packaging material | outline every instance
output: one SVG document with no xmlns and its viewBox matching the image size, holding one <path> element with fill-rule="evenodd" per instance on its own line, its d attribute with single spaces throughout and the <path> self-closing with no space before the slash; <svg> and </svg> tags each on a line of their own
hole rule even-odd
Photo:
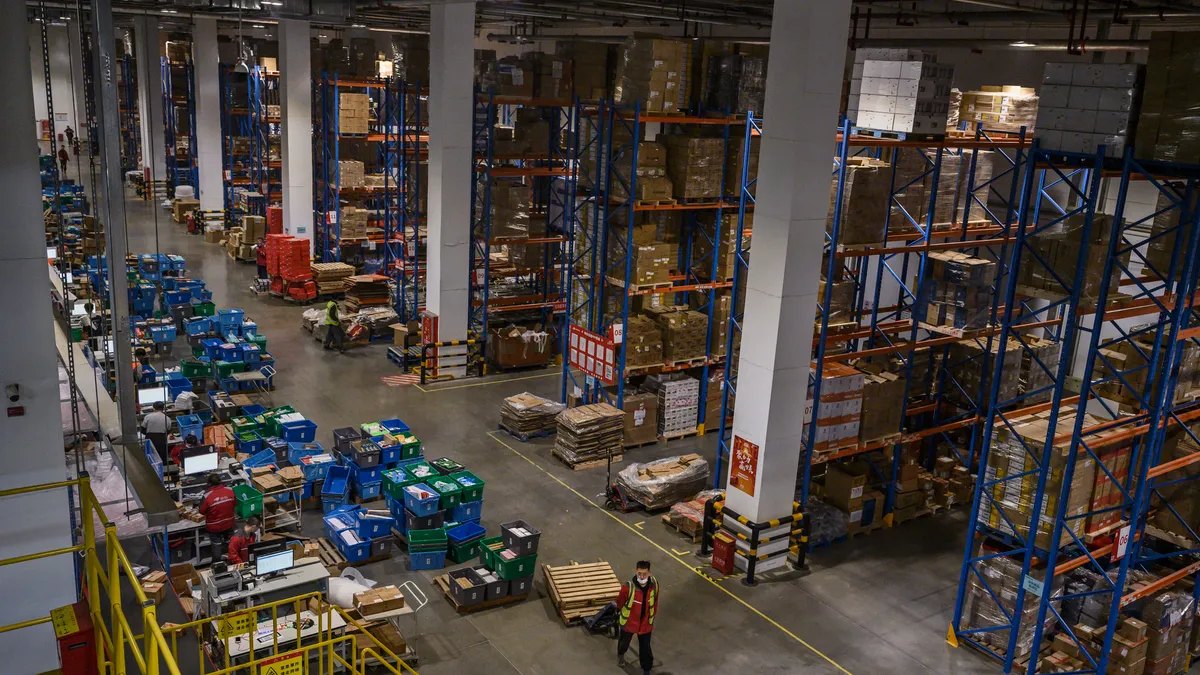
<svg viewBox="0 0 1200 675">
<path fill-rule="evenodd" d="M 1144 247 L 1146 260 L 1153 269 L 1147 269 L 1145 273 L 1160 278 L 1165 278 L 1171 274 L 1171 265 L 1174 256 L 1175 262 L 1175 280 L 1181 280 L 1186 251 L 1181 249 L 1176 255 L 1176 237 L 1180 232 L 1184 241 L 1190 240 L 1191 222 L 1180 222 L 1185 209 L 1181 208 L 1187 196 L 1177 192 L 1171 196 L 1158 189 L 1150 234 L 1151 238 L 1148 246 Z M 1191 202 L 1185 212 L 1192 213 L 1200 206 L 1200 194 L 1193 193 Z"/>
<path fill-rule="evenodd" d="M 342 188 L 356 188 L 365 186 L 364 163 L 356 160 L 342 160 L 338 162 L 338 170 L 339 186 Z"/>
<path fill-rule="evenodd" d="M 534 96 L 534 79 L 531 64 L 517 56 L 508 56 L 497 60 L 496 65 L 496 80 L 495 95 L 528 98 Z"/>
<path fill-rule="evenodd" d="M 708 316 L 681 306 L 665 306 L 648 310 L 647 314 L 653 317 L 658 324 L 662 334 L 663 350 L 664 363 L 672 364 L 705 358 L 705 352 L 708 327 Z"/>
<path fill-rule="evenodd" d="M 709 483 L 709 468 L 707 462 L 696 453 L 680 456 L 670 457 L 646 463 L 633 463 L 618 474 L 617 482 L 631 498 L 642 504 L 649 510 L 668 507 L 679 501 L 686 501 L 702 490 Z"/>
<path fill-rule="evenodd" d="M 367 617 L 404 608 L 405 598 L 402 592 L 394 585 L 387 586 L 377 586 L 369 590 L 355 593 L 353 597 L 356 608 L 363 617 Z"/>
<path fill-rule="evenodd" d="M 953 78 L 953 66 L 939 63 L 934 53 L 902 49 L 861 49 L 856 51 L 847 106 L 847 115 L 859 128 L 936 136 L 945 135 L 950 103 L 950 91 Z"/>
<path fill-rule="evenodd" d="M 187 215 L 194 210 L 200 208 L 200 201 L 192 199 L 176 199 L 173 203 L 173 217 L 176 223 L 185 223 L 187 219 Z"/>
<path fill-rule="evenodd" d="M 566 409 L 565 405 L 527 392 L 504 398 L 500 411 L 500 426 L 517 436 L 545 435 L 554 431 L 557 425 L 556 416 Z"/>
<path fill-rule="evenodd" d="M 929 254 L 928 269 L 917 301 L 918 315 L 925 324 L 963 329 L 975 329 L 985 327 L 989 321 L 993 294 L 991 288 L 995 281 L 997 266 L 994 261 L 973 257 L 959 251 L 936 251 Z"/>
<path fill-rule="evenodd" d="M 647 391 L 656 395 L 658 407 L 657 429 L 659 435 L 669 438 L 695 433 L 698 421 L 700 381 L 684 373 L 665 373 L 651 376 L 647 378 L 645 385 Z"/>
<path fill-rule="evenodd" d="M 527 238 L 544 234 L 544 219 L 531 219 L 528 214 L 530 194 L 530 187 L 522 181 L 504 180 L 494 180 L 490 186 L 491 238 Z"/>
<path fill-rule="evenodd" d="M 958 121 L 967 122 L 967 130 L 973 132 L 977 125 L 981 125 L 986 130 L 1002 131 L 1016 133 L 1025 127 L 1027 139 L 1033 134 L 1037 116 L 1038 98 L 1036 89 L 1010 85 L 983 85 L 980 90 L 961 93 Z"/>
<path fill-rule="evenodd" d="M 830 295 L 830 300 L 826 314 L 828 318 L 828 326 L 836 328 L 856 324 L 854 299 L 855 291 L 855 281 L 834 282 Z M 822 317 L 821 307 L 826 291 L 826 281 L 822 278 L 818 283 L 818 295 L 819 300 L 814 317 L 814 326 L 819 328 Z"/>
<path fill-rule="evenodd" d="M 973 567 L 979 574 L 969 574 L 966 595 L 959 630 L 968 630 L 1010 624 L 1015 614 L 1019 616 L 1018 633 L 1015 646 L 1015 658 L 1023 658 L 1033 652 L 1033 638 L 1037 622 L 1039 597 L 1032 593 L 1024 593 L 1021 611 L 1017 612 L 1016 597 L 1022 582 L 1022 560 L 999 556 L 974 563 Z M 1007 653 L 1011 634 L 1007 629 L 975 633 L 982 642 L 1000 653 Z M 1055 622 L 1052 613 L 1047 613 L 1044 628 L 1048 634 Z M 1046 584 L 1054 596 L 1062 595 L 1061 586 Z M 1039 580 L 1044 578 L 1044 572 L 1035 569 L 1030 572 L 1031 577 Z"/>
<path fill-rule="evenodd" d="M 635 245 L 629 254 L 632 258 L 630 268 L 629 287 L 633 289 L 670 284 L 670 272 L 674 263 L 674 258 L 671 254 L 671 245 L 663 243 L 645 245 Z M 618 261 L 617 246 L 610 246 L 610 252 L 613 257 L 610 262 L 614 263 Z M 622 280 L 614 278 L 612 280 L 622 286 L 626 285 Z M 614 227 L 610 232 L 616 232 Z"/>
<path fill-rule="evenodd" d="M 861 360 L 850 365 L 863 372 L 864 380 L 860 416 L 859 441 L 864 444 L 891 436 L 900 432 L 903 425 L 902 407 L 897 403 L 905 398 L 906 382 L 904 376 L 886 371 L 878 364 Z"/>
<path fill-rule="evenodd" d="M 623 442 L 625 447 L 633 447 L 653 443 L 657 441 L 659 430 L 656 421 L 660 419 L 659 413 L 660 407 L 659 397 L 652 392 L 627 392 L 624 397 L 623 409 L 625 413 Z"/>
<path fill-rule="evenodd" d="M 571 467 L 611 457 L 620 457 L 623 447 L 623 434 L 624 412 L 606 403 L 597 403 L 563 410 L 557 417 L 557 435 L 553 454 Z"/>
<path fill-rule="evenodd" d="M 688 59 L 689 42 L 661 38 L 636 37 L 627 40 L 617 65 L 614 95 L 618 105 L 631 106 L 641 102 L 643 112 L 652 113 L 676 112 L 682 109 L 680 105 Z"/>
<path fill-rule="evenodd" d="M 762 116 L 765 93 L 765 79 L 766 63 L 762 58 L 740 54 L 710 56 L 707 71 L 705 107 L 717 111 L 729 113 L 744 113 L 752 111 L 758 116 Z"/>
<path fill-rule="evenodd" d="M 816 408 L 816 431 L 813 448 L 814 458 L 835 452 L 839 449 L 857 444 L 859 435 L 864 379 L 863 373 L 846 364 L 825 362 L 821 377 L 820 403 Z M 805 408 L 805 424 L 811 423 L 813 406 L 813 389 L 810 385 Z M 811 367 L 816 368 L 815 362 Z"/>
<path fill-rule="evenodd" d="M 572 64 L 575 94 L 585 101 L 596 100 L 608 97 L 609 87 L 608 67 L 609 47 L 603 43 L 580 40 L 557 41 L 555 48 L 556 55 L 568 58 Z"/>
<path fill-rule="evenodd" d="M 371 110 L 370 99 L 367 94 L 343 92 L 339 94 L 338 125 L 339 134 L 369 134 L 370 114 Z"/>
<path fill-rule="evenodd" d="M 662 333 L 658 323 L 651 318 L 641 315 L 630 315 L 624 333 L 626 369 L 635 369 L 661 365 L 663 361 L 663 344 Z"/>
<path fill-rule="evenodd" d="M 687 201 L 701 201 L 716 200 L 721 197 L 724 161 L 724 138 L 707 138 L 676 134 L 663 137 L 667 148 L 667 174 L 671 181 L 676 199 Z"/>
<path fill-rule="evenodd" d="M 892 171 L 889 163 L 871 158 L 854 157 L 847 160 L 842 198 L 838 243 L 846 246 L 880 244 L 884 242 L 884 233 L 891 196 Z M 825 231 L 832 233 L 835 211 L 837 204 L 838 175 L 834 174 L 830 186 L 830 203 Z"/>
<path fill-rule="evenodd" d="M 496 325 L 488 329 L 488 339 L 485 350 L 488 361 L 500 368 L 520 368 L 547 364 L 553 356 L 554 350 L 551 343 L 550 334 L 543 330 L 510 324 L 502 327 Z"/>
<path fill-rule="evenodd" d="M 533 77 L 533 95 L 545 99 L 565 100 L 571 97 L 573 89 L 573 65 L 571 60 L 560 55 L 540 52 L 525 55 L 526 59 L 531 65 Z"/>
<path fill-rule="evenodd" d="M 1057 225 L 1027 238 L 1027 243 L 1038 256 L 1024 255 L 1018 273 L 1018 284 L 1029 289 L 1044 291 L 1057 296 L 1065 295 L 1065 289 L 1073 284 L 1081 250 L 1084 264 L 1083 285 L 1080 294 L 1082 307 L 1094 307 L 1104 282 L 1102 278 L 1107 250 L 1114 226 L 1112 215 L 1094 214 L 1092 229 L 1085 242 L 1083 235 L 1085 220 L 1082 213 L 1070 216 Z M 1107 279 L 1110 302 L 1119 288 L 1119 266 L 1113 265 L 1111 276 Z M 1123 267 L 1129 266 L 1131 252 L 1127 249 L 1118 255 Z"/>
<path fill-rule="evenodd" d="M 1141 103 L 1134 154 L 1140 158 L 1195 163 L 1200 155 L 1200 93 L 1194 83 L 1200 78 L 1200 32 L 1168 31 L 1153 31 L 1151 35 L 1147 61 L 1144 93 L 1140 98 Z"/>
<path fill-rule="evenodd" d="M 1036 125 L 1043 148 L 1093 154 L 1099 145 L 1105 145 L 1107 156 L 1117 158 L 1122 156 L 1126 145 L 1134 142 L 1134 130 L 1138 115 L 1138 102 L 1141 97 L 1144 67 L 1138 64 L 1050 63 L 1044 67 Z"/>
<path fill-rule="evenodd" d="M 848 533 L 846 514 L 819 499 L 809 498 L 808 508 L 805 514 L 809 524 L 809 546 L 814 547 L 829 543 L 844 536 Z"/>
</svg>

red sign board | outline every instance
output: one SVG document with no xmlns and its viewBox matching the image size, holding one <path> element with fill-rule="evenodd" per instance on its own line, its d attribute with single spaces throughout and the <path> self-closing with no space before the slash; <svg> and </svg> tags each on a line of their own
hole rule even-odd
<svg viewBox="0 0 1200 675">
<path fill-rule="evenodd" d="M 569 333 L 569 362 L 572 366 L 609 384 L 615 384 L 615 364 L 617 356 L 612 340 L 572 324 Z"/>
<path fill-rule="evenodd" d="M 739 436 L 734 436 L 733 443 L 729 484 L 750 496 L 754 496 L 759 462 L 759 446 Z"/>
<path fill-rule="evenodd" d="M 426 310 L 421 312 L 420 316 L 421 320 L 421 343 L 426 343 L 437 342 L 439 333 L 438 322 L 438 315 Z M 430 376 L 434 376 L 438 375 L 438 348 L 434 347 L 427 353 L 432 363 L 427 367 Z"/>
</svg>

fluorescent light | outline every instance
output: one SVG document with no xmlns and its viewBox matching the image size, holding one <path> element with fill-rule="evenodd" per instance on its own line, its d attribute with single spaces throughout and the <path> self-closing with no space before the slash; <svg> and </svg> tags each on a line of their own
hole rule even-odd
<svg viewBox="0 0 1200 675">
<path fill-rule="evenodd" d="M 261 4 L 265 5 L 274 6 L 281 6 L 284 4 L 280 1 L 266 0 L 261 0 Z"/>
<path fill-rule="evenodd" d="M 259 29 L 264 29 L 266 25 L 260 24 L 252 24 L 252 28 Z"/>
<path fill-rule="evenodd" d="M 178 14 L 177 10 L 169 9 L 163 9 L 162 8 L 161 13 L 172 14 Z"/>
<path fill-rule="evenodd" d="M 1015 47 L 1023 48 L 1034 47 L 1037 45 L 1036 44 L 1024 41 L 1018 41 L 1010 43 L 1010 46 Z"/>
<path fill-rule="evenodd" d="M 353 28 L 366 28 L 365 24 L 357 23 L 351 24 L 352 29 Z"/>
</svg>

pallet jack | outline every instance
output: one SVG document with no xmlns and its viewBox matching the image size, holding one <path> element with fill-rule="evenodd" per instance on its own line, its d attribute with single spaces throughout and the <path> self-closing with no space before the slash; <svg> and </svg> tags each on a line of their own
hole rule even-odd
<svg viewBox="0 0 1200 675">
<path fill-rule="evenodd" d="M 610 451 L 607 457 L 605 501 L 605 507 L 610 510 L 626 513 L 643 510 L 644 506 L 630 497 L 612 477 L 612 452 Z"/>
</svg>

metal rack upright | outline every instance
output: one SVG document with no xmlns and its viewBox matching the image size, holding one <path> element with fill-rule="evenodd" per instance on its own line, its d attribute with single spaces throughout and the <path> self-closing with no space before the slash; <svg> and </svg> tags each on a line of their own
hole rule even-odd
<svg viewBox="0 0 1200 675">
<path fill-rule="evenodd" d="M 427 172 L 421 169 L 428 164 L 428 132 L 427 97 L 420 84 L 401 81 L 399 85 L 399 108 L 396 115 L 398 128 L 388 130 L 390 144 L 398 146 L 396 153 L 399 171 L 398 176 L 400 205 L 398 217 L 386 218 L 385 239 L 391 241 L 396 234 L 400 240 L 390 245 L 388 268 L 395 283 L 394 308 L 402 322 L 417 320 L 425 306 L 425 283 L 424 248 L 426 240 L 425 227 L 426 223 L 425 210 Z"/>
<path fill-rule="evenodd" d="M 120 58 L 118 73 L 118 84 L 119 124 L 122 142 L 122 171 L 138 170 L 141 166 L 141 136 L 137 95 L 137 80 L 133 56 L 127 53 Z"/>
<path fill-rule="evenodd" d="M 198 187 L 195 90 L 194 71 L 190 55 L 182 62 L 175 62 L 166 57 L 161 57 L 164 139 L 166 158 L 167 184 L 172 194 L 175 187 L 181 185 L 190 185 L 198 192 Z"/>
</svg>

